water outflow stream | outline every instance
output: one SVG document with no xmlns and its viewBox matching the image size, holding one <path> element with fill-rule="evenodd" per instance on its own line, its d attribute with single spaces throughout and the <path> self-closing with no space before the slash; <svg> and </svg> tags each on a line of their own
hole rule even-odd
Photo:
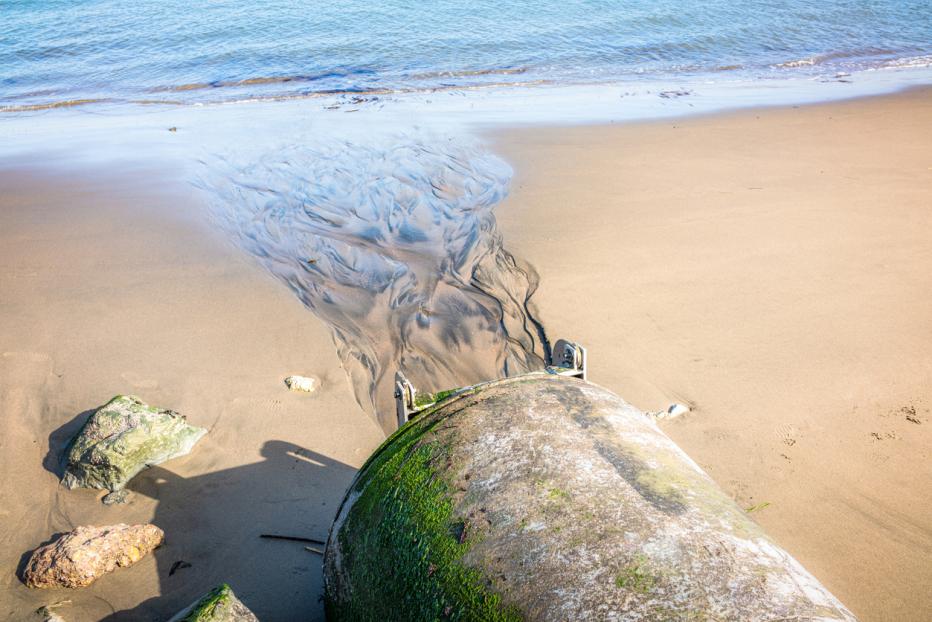
<svg viewBox="0 0 932 622">
<path fill-rule="evenodd" d="M 328 324 L 358 401 L 388 433 L 396 427 L 393 397 L 394 372 L 401 369 L 419 389 L 440 390 L 542 368 L 550 348 L 530 301 L 537 285 L 537 274 L 505 249 L 491 209 L 506 196 L 512 170 L 505 162 L 462 138 L 427 139 L 408 135 L 278 148 L 240 162 L 230 157 L 210 159 L 200 183 L 212 196 L 217 217 L 238 242 Z"/>
</svg>

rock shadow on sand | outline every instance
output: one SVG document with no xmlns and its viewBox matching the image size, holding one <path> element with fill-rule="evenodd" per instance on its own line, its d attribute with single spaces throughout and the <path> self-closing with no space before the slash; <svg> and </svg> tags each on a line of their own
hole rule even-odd
<svg viewBox="0 0 932 622">
<path fill-rule="evenodd" d="M 73 440 L 86 422 L 100 407 L 96 407 L 80 413 L 67 422 L 51 432 L 48 438 L 48 450 L 42 461 L 43 468 L 61 480 L 64 475 L 67 461 L 67 452 Z"/>
<path fill-rule="evenodd" d="M 168 619 L 219 583 L 229 583 L 239 598 L 264 622 L 323 619 L 321 557 L 306 550 L 303 543 L 262 539 L 260 534 L 278 534 L 326 540 L 329 526 L 345 491 L 357 469 L 289 442 L 275 440 L 264 443 L 260 462 L 186 478 L 158 465 L 139 474 L 127 487 L 135 493 L 155 499 L 158 503 L 151 522 L 166 531 L 165 543 L 154 554 L 157 564 L 160 595 L 129 610 L 123 610 L 104 618 L 107 622 Z"/>
</svg>

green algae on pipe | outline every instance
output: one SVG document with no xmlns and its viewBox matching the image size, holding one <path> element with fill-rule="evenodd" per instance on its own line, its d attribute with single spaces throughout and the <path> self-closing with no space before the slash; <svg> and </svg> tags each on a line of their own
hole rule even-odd
<svg viewBox="0 0 932 622">
<path fill-rule="evenodd" d="M 649 417 L 606 390 L 585 381 L 556 375 L 533 374 L 476 386 L 426 409 L 386 440 L 358 473 L 332 526 L 324 561 L 325 601 L 328 620 L 686 620 L 697 621 L 803 619 L 813 621 L 854 621 L 855 617 L 788 553 L 775 544 Z"/>
</svg>

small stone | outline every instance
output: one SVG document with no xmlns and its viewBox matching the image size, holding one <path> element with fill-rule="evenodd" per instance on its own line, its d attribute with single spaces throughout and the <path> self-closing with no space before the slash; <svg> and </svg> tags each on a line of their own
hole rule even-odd
<svg viewBox="0 0 932 622">
<path fill-rule="evenodd" d="M 164 536 L 163 531 L 154 525 L 148 524 L 134 525 L 119 524 L 103 527 L 81 526 L 50 544 L 37 549 L 32 553 L 23 573 L 24 583 L 31 588 L 67 587 L 71 588 L 86 587 L 100 577 L 120 567 L 131 566 L 161 544 Z"/>
<path fill-rule="evenodd" d="M 149 406 L 136 396 L 120 396 L 115 397 L 91 416 L 73 440 L 67 454 L 67 463 L 62 484 L 69 488 L 83 487 L 116 491 L 121 489 L 137 474 L 146 468 L 189 453 L 197 441 L 206 433 L 205 429 L 188 425 L 184 416 L 169 410 L 162 410 Z"/>
<path fill-rule="evenodd" d="M 676 403 L 670 405 L 667 409 L 660 411 L 651 411 L 644 413 L 657 420 L 674 418 L 690 412 L 689 407 L 685 405 Z"/>
<path fill-rule="evenodd" d="M 317 386 L 317 379 L 312 377 L 307 377 L 294 375 L 286 378 L 284 382 L 290 390 L 298 392 L 312 392 L 316 390 Z"/>
<path fill-rule="evenodd" d="M 173 617 L 169 622 L 259 622 L 256 617 L 242 602 L 237 599 L 229 585 L 221 584 L 199 599 L 194 603 Z"/>
<path fill-rule="evenodd" d="M 667 415 L 671 417 L 675 417 L 680 415 L 685 414 L 690 412 L 690 408 L 684 404 L 676 403 L 669 406 L 667 410 Z"/>
<path fill-rule="evenodd" d="M 102 503 L 108 506 L 118 504 L 124 504 L 128 502 L 131 495 L 130 491 L 124 489 L 123 489 L 109 493 L 102 498 Z"/>
<path fill-rule="evenodd" d="M 669 406 L 665 411 L 656 414 L 657 419 L 668 419 L 677 417 L 686 414 L 690 412 L 690 408 L 684 404 L 674 403 Z"/>
</svg>

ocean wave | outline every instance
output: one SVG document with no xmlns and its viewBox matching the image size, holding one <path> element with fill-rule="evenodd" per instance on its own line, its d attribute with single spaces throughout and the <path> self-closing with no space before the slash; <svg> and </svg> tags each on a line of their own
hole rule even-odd
<svg viewBox="0 0 932 622">
<path fill-rule="evenodd" d="M 465 92 L 503 88 L 517 88 L 549 85 L 555 82 L 541 79 L 537 80 L 436 86 L 428 87 L 325 89 L 283 93 L 234 95 L 206 100 L 190 100 L 147 98 L 99 98 L 73 99 L 30 104 L 0 105 L 0 113 L 9 112 L 24 112 L 80 106 L 99 103 L 182 106 L 187 105 L 214 105 L 319 99 L 334 98 L 339 106 L 347 102 L 338 101 L 342 98 L 351 98 L 350 103 L 360 104 L 370 102 L 381 96 L 439 93 L 448 92 Z"/>
<path fill-rule="evenodd" d="M 29 112 L 83 106 L 91 104 L 109 103 L 119 101 L 111 98 L 87 98 L 83 99 L 72 99 L 32 104 L 25 104 L 0 106 L 0 113 Z"/>
<path fill-rule="evenodd" d="M 908 57 L 894 59 L 883 62 L 878 68 L 881 69 L 895 69 L 918 68 L 932 67 L 932 55 L 924 55 L 920 56 Z"/>
<path fill-rule="evenodd" d="M 857 49 L 833 51 L 774 64 L 772 67 L 780 69 L 787 69 L 816 66 L 843 61 L 878 62 L 875 58 L 897 54 L 895 50 L 873 47 Z"/>
<path fill-rule="evenodd" d="M 175 93 L 221 89 L 230 89 L 254 86 L 270 86 L 320 82 L 333 79 L 342 80 L 361 75 L 369 75 L 373 72 L 360 70 L 341 72 L 330 72 L 313 75 L 261 76 L 234 80 L 159 86 L 146 89 L 151 93 L 171 92 Z M 406 86 L 402 80 L 399 84 L 372 87 L 356 86 L 340 88 L 323 88 L 293 94 L 307 97 L 347 94 L 377 94 L 423 92 L 461 88 L 484 88 L 507 85 L 526 85 L 532 82 L 465 82 L 457 84 L 436 83 L 431 85 L 414 85 Z M 527 68 L 502 68 L 504 69 L 456 70 L 419 73 L 406 75 L 403 79 L 420 81 L 446 78 L 463 78 L 504 75 L 519 75 L 528 72 Z"/>
<path fill-rule="evenodd" d="M 631 80 L 668 80 L 672 77 L 714 81 L 719 74 L 738 74 L 758 80 L 795 76 L 789 70 L 803 70 L 801 75 L 821 75 L 820 71 L 844 72 L 871 71 L 886 69 L 918 69 L 932 67 L 932 55 L 897 56 L 885 48 L 865 48 L 826 53 L 767 65 L 729 64 L 679 64 L 662 67 L 641 67 L 603 75 L 596 72 L 586 76 L 537 77 L 548 72 L 526 67 L 418 73 L 395 79 L 395 83 L 378 86 L 329 86 L 328 79 L 344 80 L 348 74 L 331 72 L 314 75 L 260 76 L 234 81 L 219 81 L 207 83 L 190 83 L 153 87 L 143 91 L 153 96 L 96 97 L 74 98 L 26 103 L 19 102 L 56 93 L 52 89 L 13 94 L 0 99 L 0 113 L 34 112 L 99 104 L 130 104 L 150 106 L 198 106 L 323 99 L 334 99 L 331 109 L 370 103 L 395 96 L 441 93 L 467 93 L 476 91 L 562 85 L 587 86 L 630 85 Z M 524 77 L 516 80 L 465 80 L 469 77 L 493 77 L 498 75 Z M 430 83 L 445 77 L 451 78 L 452 83 Z M 312 84 L 318 88 L 300 88 L 299 84 Z M 176 97 L 157 97 L 159 93 L 172 94 Z M 367 70 L 356 70 L 361 76 Z M 196 95 L 210 91 L 211 95 Z"/>
<path fill-rule="evenodd" d="M 811 66 L 815 65 L 817 61 L 815 57 L 809 57 L 811 58 L 806 58 L 779 63 L 774 65 L 774 67 L 779 68 L 795 68 L 807 66 Z"/>
<path fill-rule="evenodd" d="M 332 78 L 343 79 L 356 75 L 367 75 L 374 73 L 368 70 L 358 69 L 351 71 L 332 71 L 315 74 L 307 74 L 272 76 L 257 76 L 235 80 L 222 80 L 159 86 L 148 88 L 148 92 L 156 93 L 161 92 L 183 92 L 213 89 L 233 88 L 247 86 L 253 86 L 316 82 Z"/>
<path fill-rule="evenodd" d="M 442 78 L 452 78 L 471 77 L 491 75 L 518 75 L 526 73 L 529 69 L 526 67 L 517 67 L 513 68 L 496 68 L 465 70 L 442 70 L 410 74 L 405 77 L 416 80 L 422 80 Z"/>
</svg>

